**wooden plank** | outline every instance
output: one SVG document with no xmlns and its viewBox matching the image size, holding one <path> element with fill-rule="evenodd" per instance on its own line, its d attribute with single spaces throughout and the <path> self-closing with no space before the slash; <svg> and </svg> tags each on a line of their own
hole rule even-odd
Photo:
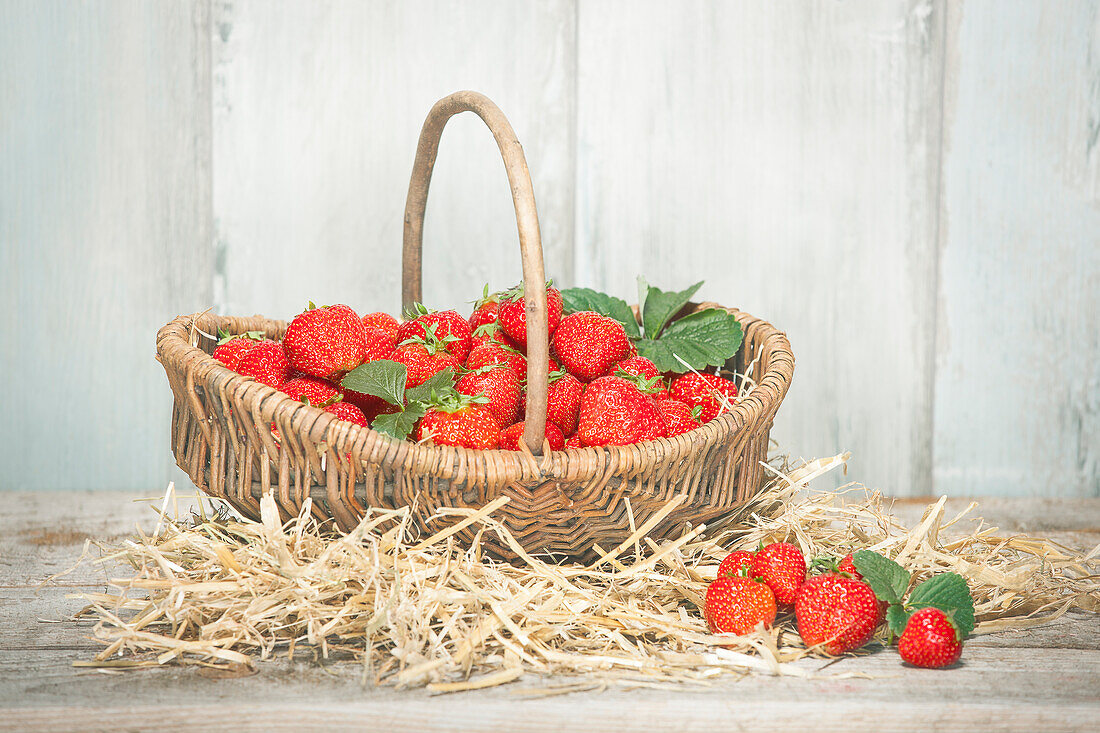
<svg viewBox="0 0 1100 733">
<path fill-rule="evenodd" d="M 943 17 L 941 2 L 824 2 L 635 4 L 624 14 L 620 3 L 582 2 L 578 22 L 578 206 L 576 248 L 578 282 L 634 299 L 636 272 L 669 289 L 706 279 L 701 296 L 763 316 L 789 333 L 798 362 L 794 383 L 776 425 L 775 438 L 806 456 L 853 450 L 852 472 L 862 480 L 897 495 L 929 493 L 932 362 Z"/>
<path fill-rule="evenodd" d="M 452 92 L 469 88 L 488 94 L 509 118 L 525 148 L 539 207 L 547 273 L 565 283 L 572 278 L 574 66 L 574 2 L 564 0 L 530 5 L 484 1 L 459 3 L 433 1 L 400 3 L 290 2 L 273 14 L 266 2 L 217 3 L 214 81 L 214 199 L 218 245 L 217 307 L 229 313 L 265 313 L 289 319 L 308 302 L 346 302 L 361 311 L 400 309 L 399 274 L 404 201 L 420 126 L 434 101 Z M 425 297 L 433 307 L 459 307 L 465 312 L 485 281 L 498 288 L 520 281 L 518 238 L 509 187 L 494 140 L 477 117 L 464 115 L 451 121 L 442 141 L 429 200 L 425 231 Z"/>
<path fill-rule="evenodd" d="M 0 339 L 0 373 L 9 387 L 0 391 L 0 445 L 4 445 L 0 489 L 127 488 L 161 485 L 169 474 L 170 457 L 167 441 L 172 397 L 162 371 L 152 357 L 155 331 L 176 314 L 203 308 L 211 299 L 209 0 L 140 5 L 118 2 L 78 3 L 32 1 L 5 2 L 0 32 Z"/>
<path fill-rule="evenodd" d="M 970 2 L 953 6 L 949 50 L 953 58 L 946 95 L 941 304 L 935 388 L 935 490 L 959 494 L 1100 496 L 1100 336 L 1096 327 L 1100 304 L 1100 75 L 1100 7 L 1099 3 Z"/>
</svg>

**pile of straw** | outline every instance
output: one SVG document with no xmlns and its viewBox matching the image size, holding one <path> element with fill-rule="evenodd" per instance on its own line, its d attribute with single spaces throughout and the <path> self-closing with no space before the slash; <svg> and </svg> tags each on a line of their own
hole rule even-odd
<svg viewBox="0 0 1100 733">
<path fill-rule="evenodd" d="M 950 569 L 969 579 L 976 606 L 977 634 L 1042 624 L 1075 607 L 1100 612 L 1099 548 L 1086 556 L 1042 539 L 1004 536 L 967 517 L 975 505 L 953 518 L 945 517 L 943 499 L 928 508 L 918 526 L 907 529 L 885 510 L 880 496 L 857 488 L 825 493 L 808 489 L 807 482 L 844 464 L 847 455 L 806 463 L 791 472 L 772 466 L 775 477 L 754 502 L 709 527 L 688 528 L 678 540 L 656 544 L 645 537 L 645 525 L 618 548 L 600 548 L 601 558 L 591 565 L 557 564 L 527 555 L 493 516 L 505 497 L 476 512 L 452 510 L 439 518 L 440 532 L 422 539 L 412 536 L 407 510 L 370 512 L 355 530 L 342 537 L 317 524 L 306 505 L 298 518 L 283 524 L 271 499 L 263 501 L 261 523 L 202 513 L 181 520 L 162 517 L 155 532 L 104 550 L 97 562 L 125 561 L 134 575 L 110 580 L 110 592 L 76 595 L 89 604 L 83 613 L 96 619 L 94 637 L 106 645 L 97 658 L 76 663 L 82 666 L 141 667 L 184 663 L 248 672 L 258 659 L 309 653 L 359 662 L 365 682 L 451 691 L 487 687 L 513 681 L 526 673 L 579 675 L 576 690 L 599 684 L 704 683 L 720 675 L 753 673 L 808 675 L 810 666 L 791 663 L 817 651 L 804 648 L 791 617 L 782 615 L 774 628 L 741 637 L 710 634 L 700 612 L 706 587 L 727 551 L 785 539 L 800 545 L 807 557 L 844 554 L 864 546 L 895 558 L 919 578 Z M 497 536 L 522 554 L 521 564 L 500 563 L 456 544 L 453 534 L 467 525 Z"/>
</svg>

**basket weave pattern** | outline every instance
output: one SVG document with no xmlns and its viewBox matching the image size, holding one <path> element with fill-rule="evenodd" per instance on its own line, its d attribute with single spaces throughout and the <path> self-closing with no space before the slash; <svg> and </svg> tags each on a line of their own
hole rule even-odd
<svg viewBox="0 0 1100 733">
<path fill-rule="evenodd" d="M 174 394 L 171 439 L 176 462 L 206 494 L 225 500 L 247 517 L 259 519 L 259 499 L 270 492 L 286 519 L 298 514 L 308 497 L 319 520 L 331 519 L 345 532 L 353 528 L 368 508 L 412 507 L 413 522 L 425 533 L 441 529 L 430 520 L 443 507 L 479 508 L 505 495 L 510 500 L 495 513 L 527 551 L 584 556 L 597 544 L 609 550 L 628 536 L 676 498 L 681 502 L 648 532 L 654 539 L 679 532 L 685 522 L 698 524 L 742 504 L 761 487 L 771 424 L 793 376 L 794 360 L 787 337 L 765 321 L 729 308 L 743 326 L 744 339 L 738 354 L 725 365 L 727 372 L 752 375 L 755 385 L 730 411 L 689 433 L 638 444 L 541 453 L 546 410 L 547 380 L 546 292 L 540 288 L 526 289 L 528 321 L 528 395 L 524 441 L 529 451 L 480 451 L 402 441 L 344 421 L 228 369 L 210 356 L 216 344 L 208 334 L 262 331 L 269 338 L 282 339 L 287 323 L 268 319 L 217 316 L 207 312 L 178 317 L 158 331 L 157 353 Z M 441 100 L 430 113 L 422 131 L 406 207 L 403 259 L 403 303 L 420 300 L 422 227 L 429 182 L 442 128 L 452 115 L 469 110 L 478 114 L 493 131 L 512 185 L 525 282 L 545 282 L 533 192 L 523 153 L 506 118 L 490 101 L 474 92 L 461 92 Z M 480 540 L 482 548 L 508 560 L 516 553 L 487 533 L 478 538 L 467 528 L 455 536 L 467 544 Z M 724 307 L 708 302 L 695 308 Z"/>
</svg>

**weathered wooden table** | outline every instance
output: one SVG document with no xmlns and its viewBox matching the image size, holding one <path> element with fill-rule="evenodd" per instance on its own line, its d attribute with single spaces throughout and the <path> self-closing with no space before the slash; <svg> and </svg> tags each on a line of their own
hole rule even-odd
<svg viewBox="0 0 1100 733">
<path fill-rule="evenodd" d="M 966 644 L 962 666 L 945 672 L 904 667 L 893 649 L 836 662 L 812 679 L 755 676 L 721 682 L 710 688 L 608 689 L 547 696 L 547 687 L 575 680 L 546 680 L 529 676 L 497 689 L 448 695 L 362 686 L 358 665 L 302 661 L 262 663 L 258 675 L 236 679 L 212 679 L 193 667 L 121 672 L 74 668 L 73 660 L 89 658 L 101 647 L 87 638 L 89 625 L 56 622 L 77 611 L 81 603 L 64 597 L 79 589 L 103 589 L 104 574 L 88 565 L 48 587 L 37 587 L 44 578 L 71 567 L 87 538 L 122 538 L 139 522 L 147 528 L 152 524 L 150 507 L 120 492 L 6 494 L 0 522 L 0 730 L 287 730 L 347 728 L 394 731 L 562 730 L 617 731 L 762 729 L 831 731 L 874 730 L 1100 730 L 1100 617 L 1077 612 L 1039 629 L 975 637 Z M 981 514 L 1007 532 L 1042 534 L 1075 548 L 1088 549 L 1100 544 L 1100 499 L 1088 500 L 996 500 L 983 503 Z M 909 500 L 896 505 L 897 514 L 915 519 L 925 504 Z M 866 673 L 870 678 L 829 678 L 840 672 Z M 823 660 L 803 660 L 809 670 L 825 667 Z"/>
</svg>

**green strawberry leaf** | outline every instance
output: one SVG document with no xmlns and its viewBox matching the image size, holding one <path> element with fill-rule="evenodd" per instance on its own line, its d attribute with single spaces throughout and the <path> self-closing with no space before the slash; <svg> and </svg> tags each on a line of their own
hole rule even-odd
<svg viewBox="0 0 1100 733">
<path fill-rule="evenodd" d="M 402 363 L 390 360 L 375 360 L 361 365 L 350 371 L 341 382 L 341 386 L 353 391 L 377 397 L 395 405 L 402 405 L 405 392 L 405 386 L 407 379 L 407 367 Z"/>
<path fill-rule="evenodd" d="M 621 323 L 628 337 L 638 340 L 641 336 L 638 324 L 629 305 L 625 301 L 588 288 L 570 288 L 561 291 L 563 302 L 563 307 L 566 313 L 572 313 L 584 311 L 594 311 L 600 314 L 611 318 Z"/>
<path fill-rule="evenodd" d="M 403 411 L 392 414 L 380 414 L 372 422 L 370 426 L 372 429 L 400 440 L 405 440 L 414 428 L 418 420 L 423 417 L 427 410 L 427 406 L 421 403 L 412 403 Z"/>
<path fill-rule="evenodd" d="M 703 281 L 698 282 L 685 290 L 677 292 L 666 292 L 648 284 L 643 277 L 639 275 L 638 282 L 640 295 L 644 285 L 645 289 L 644 299 L 640 297 L 640 308 L 646 339 L 658 339 L 669 320 L 687 304 L 698 289 L 703 285 Z"/>
<path fill-rule="evenodd" d="M 433 401 L 433 396 L 454 391 L 455 377 L 454 370 L 446 369 L 433 375 L 421 385 L 406 389 L 405 394 L 406 400 L 410 406 L 415 403 L 427 403 Z"/>
<path fill-rule="evenodd" d="M 889 629 L 894 636 L 900 637 L 907 625 L 910 613 L 900 604 L 889 605 L 886 614 L 886 621 Z"/>
<path fill-rule="evenodd" d="M 892 605 L 901 603 L 910 581 L 910 573 L 897 563 L 877 553 L 867 550 L 860 550 L 853 553 L 853 562 L 856 568 L 863 577 L 864 582 L 870 585 L 876 596 L 882 601 Z"/>
<path fill-rule="evenodd" d="M 743 337 L 741 325 L 735 316 L 723 310 L 715 309 L 706 309 L 676 320 L 666 326 L 657 340 L 644 339 L 636 343 L 640 355 L 650 359 L 660 371 L 681 373 L 686 371 L 678 356 L 693 369 L 701 370 L 711 366 L 720 366 L 737 352 Z"/>
<path fill-rule="evenodd" d="M 970 634 L 975 625 L 973 601 L 966 580 L 958 573 L 949 572 L 936 575 L 919 584 L 913 591 L 907 605 L 912 610 L 928 607 L 934 607 L 951 616 L 963 639 Z"/>
</svg>

